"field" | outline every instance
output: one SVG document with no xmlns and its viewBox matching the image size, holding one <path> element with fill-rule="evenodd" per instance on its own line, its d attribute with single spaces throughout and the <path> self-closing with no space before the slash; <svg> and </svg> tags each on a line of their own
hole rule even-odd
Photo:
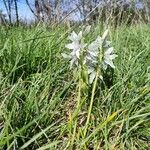
<svg viewBox="0 0 150 150">
<path fill-rule="evenodd" d="M 68 29 L 62 26 L 53 27 L 15 27 L 11 28 L 5 27 L 0 27 L 0 149 L 4 150 L 19 149 L 36 150 L 34 149 L 43 150 L 47 149 L 52 150 L 84 149 L 95 150 L 148 150 L 150 146 L 150 25 L 138 25 L 129 27 L 125 26 L 121 26 L 115 29 L 110 27 L 109 32 L 109 38 L 112 42 L 115 52 L 119 56 L 114 60 L 115 67 L 113 74 L 113 81 L 107 86 L 102 86 L 98 84 L 95 93 L 92 107 L 88 124 L 86 124 L 90 102 L 91 92 L 89 92 L 87 97 L 83 100 L 80 106 L 77 105 L 78 90 L 78 82 L 74 77 L 74 71 L 70 70 L 69 63 L 60 54 L 69 51 L 64 47 L 68 42 L 68 36 L 72 29 Z M 90 32 L 85 39 L 87 43 L 95 39 L 98 35 L 102 35 L 104 29 L 98 25 L 93 25 Z M 82 27 L 73 27 L 76 32 L 80 31 Z M 85 127 L 87 131 L 84 135 Z M 107 82 L 110 79 L 106 77 Z"/>
</svg>

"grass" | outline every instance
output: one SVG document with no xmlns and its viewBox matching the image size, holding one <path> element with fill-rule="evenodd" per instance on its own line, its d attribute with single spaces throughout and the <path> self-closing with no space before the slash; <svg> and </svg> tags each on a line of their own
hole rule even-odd
<svg viewBox="0 0 150 150">
<path fill-rule="evenodd" d="M 113 84 L 106 88 L 97 86 L 96 96 L 95 96 L 86 136 L 84 134 L 87 115 L 87 109 L 90 104 L 90 100 L 84 101 L 83 107 L 79 111 L 76 120 L 76 125 L 71 118 L 75 110 L 77 97 L 76 92 L 76 82 L 73 77 L 73 72 L 69 70 L 69 66 L 68 62 L 64 61 L 61 55 L 62 52 L 66 51 L 65 46 L 68 42 L 66 38 L 69 32 L 65 27 L 49 28 L 44 27 L 30 28 L 20 27 L 7 29 L 4 27 L 0 28 L 0 149 L 28 149 L 32 150 L 58 149 L 62 150 L 67 149 L 89 149 L 120 150 L 131 149 L 144 150 L 149 149 L 150 143 L 150 35 L 150 25 L 139 25 L 130 27 L 124 26 L 119 27 L 116 29 L 110 29 L 110 38 L 118 56 L 115 62 L 116 68 L 114 72 Z M 102 28 L 98 25 L 94 25 L 86 40 L 91 42 L 97 35 L 102 33 Z M 75 124 L 77 129 L 73 132 L 72 128 Z M 74 30 L 81 30 L 77 28 Z"/>
</svg>

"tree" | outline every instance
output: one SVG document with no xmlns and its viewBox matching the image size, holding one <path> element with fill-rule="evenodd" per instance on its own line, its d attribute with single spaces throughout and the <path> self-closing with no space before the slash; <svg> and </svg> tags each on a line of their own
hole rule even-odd
<svg viewBox="0 0 150 150">
<path fill-rule="evenodd" d="M 0 24 L 6 24 L 7 22 L 6 15 L 2 12 L 4 11 L 0 10 Z"/>
<path fill-rule="evenodd" d="M 26 0 L 26 3 L 31 11 L 40 23 L 40 21 L 44 21 L 45 17 L 45 14 L 50 17 L 49 18 L 50 20 L 51 12 L 51 8 L 49 4 L 48 0 L 39 0 L 41 1 L 37 0 L 34 0 L 34 7 L 32 8 L 29 2 L 29 0 Z"/>
<path fill-rule="evenodd" d="M 13 0 L 14 2 L 15 9 L 16 19 L 17 27 L 19 24 L 19 16 L 18 9 L 17 0 Z"/>
<path fill-rule="evenodd" d="M 18 8 L 17 1 L 19 0 L 3 0 L 4 5 L 7 12 L 7 14 L 9 19 L 9 23 L 12 24 L 12 11 L 14 8 L 15 12 L 15 16 L 17 24 L 18 26 L 19 24 L 19 17 Z"/>
<path fill-rule="evenodd" d="M 3 0 L 4 5 L 8 15 L 10 25 L 11 23 L 12 25 L 12 11 L 11 6 L 13 1 L 11 0 Z"/>
<path fill-rule="evenodd" d="M 34 7 L 31 7 L 30 2 L 29 4 L 29 0 L 26 0 L 26 2 L 30 9 L 33 14 L 34 14 L 38 21 L 45 21 L 43 20 L 51 22 L 52 21 L 57 21 L 55 20 L 59 21 L 61 17 L 62 13 L 60 12 L 62 11 L 61 7 L 63 0 L 53 0 L 55 1 L 49 0 L 34 0 Z"/>
<path fill-rule="evenodd" d="M 30 10 L 34 15 L 37 19 L 38 17 L 35 11 L 34 10 L 31 6 L 28 0 L 26 0 L 26 3 Z"/>
<path fill-rule="evenodd" d="M 145 12 L 147 19 L 148 22 L 150 22 L 150 0 L 142 0 L 142 2 L 145 8 Z"/>
</svg>

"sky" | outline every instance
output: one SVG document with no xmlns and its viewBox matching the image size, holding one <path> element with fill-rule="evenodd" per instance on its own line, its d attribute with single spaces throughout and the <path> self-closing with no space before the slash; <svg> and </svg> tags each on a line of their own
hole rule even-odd
<svg viewBox="0 0 150 150">
<path fill-rule="evenodd" d="M 25 0 L 20 0 L 19 2 L 18 0 L 18 5 L 19 17 L 23 19 L 30 20 L 31 20 L 35 17 L 34 16 L 26 4 Z M 7 14 L 6 10 L 3 3 L 3 0 L 0 0 L 0 9 L 4 11 L 2 12 L 5 14 Z M 29 0 L 31 1 L 33 0 Z"/>
<path fill-rule="evenodd" d="M 18 3 L 18 5 L 19 17 L 24 20 L 24 19 L 28 21 L 33 20 L 34 16 L 28 7 L 25 1 L 26 0 L 19 0 Z M 0 10 L 3 10 L 3 13 L 6 14 L 7 14 L 6 10 L 3 3 L 3 0 L 0 0 Z M 140 1 L 141 0 L 137 0 L 136 7 L 140 9 L 144 8 L 143 7 Z M 31 7 L 33 5 L 33 1 L 35 0 L 29 0 Z M 79 15 L 77 16 L 74 15 L 74 18 L 76 21 L 75 17 L 79 17 Z"/>
</svg>

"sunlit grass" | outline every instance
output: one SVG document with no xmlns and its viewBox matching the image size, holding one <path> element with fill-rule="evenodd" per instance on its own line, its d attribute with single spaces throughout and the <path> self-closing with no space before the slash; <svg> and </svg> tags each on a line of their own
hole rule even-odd
<svg viewBox="0 0 150 150">
<path fill-rule="evenodd" d="M 150 70 L 150 27 L 146 25 L 131 27 L 121 27 L 110 30 L 110 38 L 118 56 L 115 61 L 116 68 L 113 73 L 113 79 L 111 79 L 111 83 L 107 88 L 99 87 L 96 92 L 97 95 L 94 100 L 91 116 L 86 137 L 84 136 L 85 124 L 87 115 L 87 111 L 90 101 L 86 101 L 83 107 L 78 114 L 77 124 L 77 128 L 73 143 L 68 142 L 72 140 L 72 130 L 71 126 L 74 126 L 70 120 L 76 107 L 76 81 L 73 80 L 73 72 L 69 70 L 69 64 L 63 60 L 61 53 L 67 50 L 64 45 L 67 43 L 68 30 L 62 27 L 52 28 L 41 27 L 29 29 L 21 27 L 9 29 L 3 28 L 0 29 L 0 149 L 69 149 L 71 144 L 72 149 L 119 149 L 148 149 L 150 145 Z M 95 24 L 86 40 L 90 42 L 99 34 L 103 32 L 100 26 Z M 110 83 L 109 78 L 106 82 Z"/>
</svg>

